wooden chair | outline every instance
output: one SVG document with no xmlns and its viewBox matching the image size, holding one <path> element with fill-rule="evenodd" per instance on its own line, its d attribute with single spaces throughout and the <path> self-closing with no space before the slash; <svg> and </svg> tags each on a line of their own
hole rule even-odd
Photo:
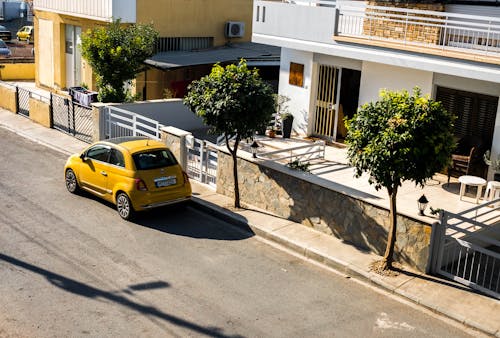
<svg viewBox="0 0 500 338">
<path fill-rule="evenodd" d="M 471 170 L 471 162 L 473 158 L 475 152 L 477 147 L 472 147 L 468 155 L 464 155 L 454 154 L 452 156 L 452 162 L 447 171 L 448 178 L 447 183 L 449 185 L 451 175 L 456 176 L 469 175 Z"/>
<path fill-rule="evenodd" d="M 476 136 L 468 135 L 459 140 L 455 152 L 452 156 L 452 160 L 447 172 L 448 180 L 448 184 L 449 184 L 451 176 L 458 177 L 464 175 L 473 175 L 483 177 L 485 173 L 485 165 L 482 157 L 484 153 L 483 140 Z"/>
</svg>

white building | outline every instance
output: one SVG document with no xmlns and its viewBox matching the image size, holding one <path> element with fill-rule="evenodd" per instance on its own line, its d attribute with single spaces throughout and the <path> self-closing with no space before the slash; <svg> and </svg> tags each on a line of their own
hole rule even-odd
<svg viewBox="0 0 500 338">
<path fill-rule="evenodd" d="M 451 4 L 424 4 L 330 0 L 276 1 L 254 0 L 254 12 L 252 41 L 282 47 L 281 57 L 279 93 L 290 97 L 289 110 L 295 115 L 294 130 L 301 135 L 314 135 L 341 142 L 346 133 L 342 117 L 351 117 L 359 105 L 377 99 L 380 89 L 398 90 L 405 89 L 411 91 L 416 86 L 420 87 L 423 93 L 443 102 L 446 108 L 457 114 L 456 131 L 457 138 L 471 135 L 482 138 L 484 147 L 491 150 L 495 158 L 500 152 L 500 7 L 488 6 L 488 1 L 484 1 L 485 5 Z M 492 177 L 494 172 L 490 169 L 488 176 Z"/>
</svg>

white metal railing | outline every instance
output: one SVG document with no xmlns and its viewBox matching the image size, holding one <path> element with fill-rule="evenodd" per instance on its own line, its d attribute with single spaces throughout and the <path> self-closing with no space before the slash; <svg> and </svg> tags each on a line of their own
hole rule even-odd
<svg viewBox="0 0 500 338">
<path fill-rule="evenodd" d="M 433 225 L 433 229 L 430 254 L 430 271 L 437 273 L 500 299 L 500 198 L 456 214 L 445 211 L 441 212 L 440 222 Z"/>
<path fill-rule="evenodd" d="M 124 22 L 135 22 L 136 16 L 136 0 L 33 0 L 33 8 L 36 10 L 54 12 L 79 17 L 83 17 L 103 21 L 109 21 L 120 18 Z"/>
<path fill-rule="evenodd" d="M 482 54 L 500 54 L 500 18 L 423 10 L 406 9 L 391 7 L 369 6 L 365 8 L 345 5 L 340 5 L 339 10 L 339 19 L 337 23 L 337 35 L 398 42 L 408 44 L 452 50 L 462 50 Z"/>
<path fill-rule="evenodd" d="M 316 142 L 305 145 L 271 151 L 263 152 L 257 154 L 258 158 L 271 160 L 277 162 L 286 160 L 290 162 L 297 160 L 301 162 L 308 162 L 315 159 L 325 159 L 325 141 L 316 141 Z"/>
<path fill-rule="evenodd" d="M 105 132 L 106 138 L 110 138 L 126 136 L 144 136 L 159 140 L 161 137 L 161 130 L 162 125 L 157 121 L 126 110 L 115 107 L 107 106 L 105 113 Z"/>
<path fill-rule="evenodd" d="M 190 178 L 209 185 L 216 188 L 218 150 L 216 146 L 206 141 L 194 138 L 191 146 L 187 148 L 187 173 Z"/>
</svg>

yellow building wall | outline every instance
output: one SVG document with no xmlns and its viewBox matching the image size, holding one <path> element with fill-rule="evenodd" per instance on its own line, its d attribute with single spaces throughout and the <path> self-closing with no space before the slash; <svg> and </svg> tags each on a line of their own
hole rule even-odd
<svg viewBox="0 0 500 338">
<path fill-rule="evenodd" d="M 160 37 L 214 37 L 214 44 L 218 46 L 222 45 L 229 41 L 224 35 L 224 26 L 227 21 L 240 21 L 245 22 L 245 33 L 243 38 L 232 38 L 232 42 L 240 42 L 251 41 L 253 0 L 159 0 L 155 1 L 145 0 L 137 0 L 137 22 L 145 24 L 152 23 L 157 31 L 160 33 Z"/>
<path fill-rule="evenodd" d="M 14 88 L 12 89 L 7 88 L 3 86 L 0 86 L 0 107 L 8 110 L 15 113 L 17 109 L 16 104 L 16 92 Z"/>
<path fill-rule="evenodd" d="M 49 104 L 32 98 L 29 98 L 29 116 L 31 120 L 40 124 L 50 129 L 52 126 L 50 115 L 50 109 Z"/>
<path fill-rule="evenodd" d="M 223 45 L 228 42 L 242 42 L 251 41 L 253 0 L 159 0 L 155 1 L 145 0 L 137 0 L 137 23 L 147 24 L 152 23 L 154 27 L 159 33 L 160 37 L 213 37 L 215 46 Z M 66 88 L 65 24 L 82 27 L 82 33 L 93 27 L 107 24 L 104 22 L 36 10 L 35 15 L 35 32 L 38 28 L 38 19 L 50 20 L 53 24 L 53 42 L 54 84 L 52 89 L 58 90 Z M 156 98 L 163 97 L 163 88 L 168 87 L 172 77 L 178 78 L 178 74 L 163 75 L 152 72 L 150 77 L 148 72 L 147 86 L 148 97 L 152 96 Z M 245 33 L 243 37 L 229 39 L 224 36 L 224 29 L 226 21 L 240 21 L 245 23 Z M 95 77 L 90 66 L 82 57 L 82 63 L 81 82 L 87 84 L 91 90 L 96 90 Z M 46 46 L 40 46 L 35 35 L 35 54 L 46 52 Z M 138 80 L 136 89 L 140 94 L 144 85 Z M 35 57 L 35 73 L 36 75 L 41 66 Z M 40 80 L 35 76 L 35 81 L 40 87 Z"/>
<path fill-rule="evenodd" d="M 38 28 L 37 25 L 38 19 L 43 19 L 53 21 L 53 47 L 54 77 L 54 88 L 50 89 L 62 89 L 66 87 L 66 65 L 65 42 L 65 25 L 72 25 L 81 27 L 83 33 L 87 30 L 98 25 L 105 25 L 106 23 L 98 21 L 81 18 L 62 15 L 56 13 L 41 11 L 36 11 L 35 14 L 36 18 L 34 23 L 36 32 Z M 90 66 L 82 57 L 81 77 L 81 81 L 89 86 L 89 88 L 95 90 L 95 79 Z M 35 56 L 38 53 L 46 52 L 46 46 L 41 46 L 36 42 L 37 36 L 35 33 Z M 35 67 L 37 70 L 42 66 L 35 57 Z M 35 79 L 37 86 L 41 86 L 39 80 L 35 75 Z"/>
<path fill-rule="evenodd" d="M 35 63 L 4 63 L 0 65 L 0 80 L 6 81 L 25 80 L 31 80 L 35 79 Z"/>
</svg>

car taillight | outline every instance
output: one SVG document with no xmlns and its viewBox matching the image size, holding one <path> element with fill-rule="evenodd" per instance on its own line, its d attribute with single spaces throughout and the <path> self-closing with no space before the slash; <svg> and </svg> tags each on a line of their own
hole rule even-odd
<svg viewBox="0 0 500 338">
<path fill-rule="evenodd" d="M 148 189 L 145 182 L 141 179 L 140 178 L 136 178 L 135 181 L 135 185 L 137 190 L 142 191 L 147 191 Z"/>
<path fill-rule="evenodd" d="M 184 184 L 189 183 L 189 178 L 186 172 L 183 171 L 182 173 L 183 173 Z"/>
</svg>

